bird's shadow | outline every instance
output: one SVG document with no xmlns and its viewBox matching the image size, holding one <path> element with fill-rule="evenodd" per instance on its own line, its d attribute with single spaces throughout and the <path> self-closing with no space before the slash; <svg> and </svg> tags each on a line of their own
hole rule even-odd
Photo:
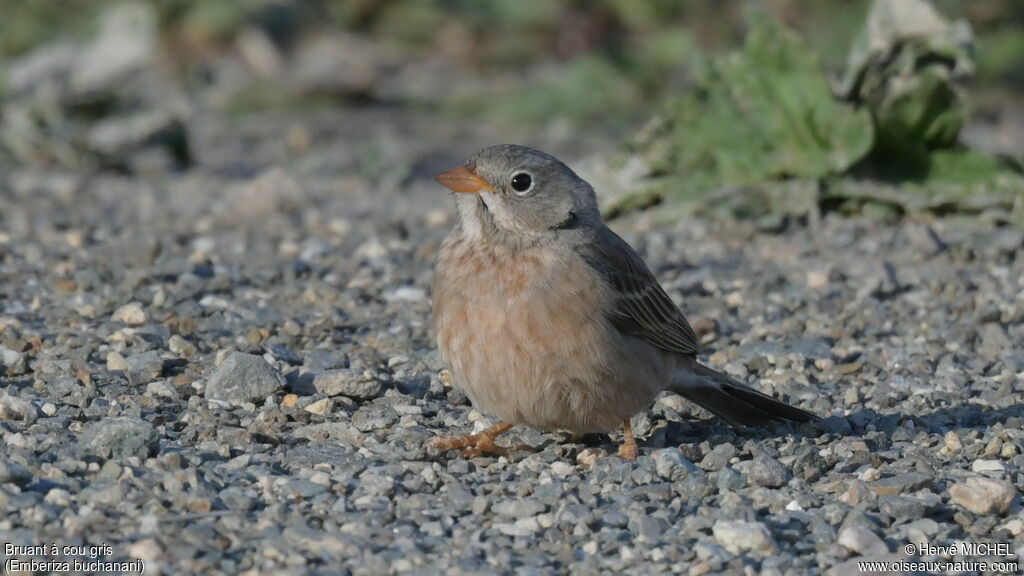
<svg viewBox="0 0 1024 576">
<path fill-rule="evenodd" d="M 914 423 L 914 430 L 932 433 L 945 433 L 952 429 L 988 428 L 999 423 L 1005 424 L 1013 418 L 1024 420 L 1024 404 L 1019 403 L 1001 408 L 992 408 L 972 403 L 960 403 L 937 409 L 923 414 L 900 410 L 899 406 L 894 407 L 895 412 L 881 413 L 872 409 L 861 409 L 845 415 L 832 415 L 812 423 L 780 423 L 767 428 L 734 429 L 719 421 L 704 420 L 687 422 L 690 426 L 664 425 L 664 439 L 668 445 L 718 440 L 723 435 L 731 435 L 743 439 L 765 439 L 788 435 L 814 438 L 827 434 L 841 437 L 860 436 L 870 432 L 880 432 L 890 439 L 909 420 Z M 661 431 L 656 429 L 651 440 L 656 440 Z"/>
<path fill-rule="evenodd" d="M 982 429 L 1007 422 L 1015 418 L 1024 421 L 1024 403 L 994 409 L 974 403 L 962 403 L 940 408 L 923 414 L 900 411 L 897 405 L 894 412 L 881 413 L 872 409 L 861 409 L 845 415 L 832 415 L 812 423 L 780 423 L 764 428 L 734 428 L 716 418 L 700 419 L 670 419 L 649 413 L 649 429 L 637 439 L 642 455 L 649 455 L 656 450 L 668 447 L 696 447 L 705 441 L 714 446 L 725 442 L 741 444 L 748 440 L 758 441 L 785 436 L 800 438 L 818 438 L 824 435 L 835 437 L 860 437 L 870 433 L 881 433 L 889 442 L 899 440 L 895 435 L 908 420 L 913 421 L 913 431 L 943 434 L 954 429 Z M 541 442 L 534 444 L 536 450 L 555 449 L 565 452 L 576 453 L 588 448 L 598 448 L 614 453 L 620 438 L 615 434 L 588 434 L 578 437 L 555 434 L 544 434 Z"/>
</svg>

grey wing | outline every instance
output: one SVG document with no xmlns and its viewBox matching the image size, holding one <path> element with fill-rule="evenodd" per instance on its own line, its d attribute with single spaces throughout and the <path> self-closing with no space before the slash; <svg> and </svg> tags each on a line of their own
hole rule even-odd
<svg viewBox="0 0 1024 576">
<path fill-rule="evenodd" d="M 642 260 L 626 242 L 608 228 L 602 226 L 591 244 L 581 247 L 580 251 L 586 261 L 599 272 L 614 291 L 615 301 L 607 313 L 610 320 L 619 331 L 644 339 L 658 348 L 688 356 L 695 356 L 699 349 L 697 337 L 684 316 L 658 282 Z"/>
</svg>

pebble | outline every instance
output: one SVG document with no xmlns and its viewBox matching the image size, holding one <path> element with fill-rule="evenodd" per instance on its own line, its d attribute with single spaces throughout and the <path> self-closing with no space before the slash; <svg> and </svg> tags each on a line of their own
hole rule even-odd
<svg viewBox="0 0 1024 576">
<path fill-rule="evenodd" d="M 854 480 L 849 483 L 848 489 L 838 498 L 843 502 L 851 506 L 856 506 L 871 501 L 875 498 L 875 494 L 860 480 Z"/>
<path fill-rule="evenodd" d="M 26 363 L 26 356 L 24 353 L 1 346 L 0 347 L 0 363 L 9 375 L 17 375 L 24 374 L 27 368 Z"/>
<path fill-rule="evenodd" d="M 556 461 L 551 464 L 551 470 L 554 475 L 561 478 L 565 478 L 576 474 L 576 468 L 570 464 L 562 461 Z"/>
<path fill-rule="evenodd" d="M 952 502 L 977 514 L 985 515 L 996 514 L 1005 514 L 1009 509 L 1017 495 L 1017 491 L 1013 484 L 1006 481 L 993 479 L 982 476 L 972 476 L 963 481 L 955 483 L 948 489 Z"/>
<path fill-rule="evenodd" d="M 110 351 L 106 357 L 106 365 L 108 370 L 113 371 L 128 371 L 128 363 L 122 354 L 117 351 Z"/>
<path fill-rule="evenodd" d="M 773 488 L 777 488 L 786 485 L 792 476 L 789 470 L 777 460 L 763 455 L 754 458 L 747 470 L 748 482 L 753 486 L 759 486 Z"/>
<path fill-rule="evenodd" d="M 1003 462 L 996 460 L 988 460 L 980 459 L 974 461 L 971 466 L 971 471 L 978 473 L 990 473 L 1001 474 L 1006 471 L 1006 467 Z"/>
<path fill-rule="evenodd" d="M 1024 520 L 1017 518 L 1013 518 L 1004 523 L 1000 528 L 1015 537 L 1017 537 L 1024 533 Z"/>
<path fill-rule="evenodd" d="M 427 296 L 426 291 L 421 288 L 404 286 L 384 293 L 384 298 L 391 302 L 416 302 L 425 301 Z"/>
<path fill-rule="evenodd" d="M 132 457 L 145 458 L 156 454 L 159 446 L 159 435 L 153 426 L 147 422 L 137 418 L 123 417 L 115 417 L 104 419 L 90 425 L 80 439 L 80 444 L 85 452 L 102 458 L 125 458 Z"/>
<path fill-rule="evenodd" d="M 322 416 L 328 412 L 330 408 L 330 400 L 327 398 L 323 398 L 312 403 L 305 407 L 305 411 L 309 412 L 309 413 Z"/>
<path fill-rule="evenodd" d="M 113 321 L 123 323 L 130 326 L 140 326 L 146 323 L 148 319 L 147 315 L 141 304 L 137 302 L 134 302 L 124 305 L 115 310 L 111 317 Z"/>
<path fill-rule="evenodd" d="M 712 526 L 712 532 L 717 542 L 730 552 L 734 554 L 741 554 L 747 552 L 752 552 L 763 555 L 770 555 L 776 552 L 777 546 L 769 530 L 763 523 L 738 520 L 716 520 Z"/>
<path fill-rule="evenodd" d="M 952 453 L 962 450 L 963 446 L 959 436 L 955 431 L 949 430 L 944 437 L 944 446 L 947 452 Z"/>
<path fill-rule="evenodd" d="M 13 483 L 20 486 L 24 486 L 32 481 L 33 475 L 27 468 L 13 461 L 6 461 L 0 460 L 0 484 Z"/>
<path fill-rule="evenodd" d="M 860 555 L 870 555 L 885 554 L 889 553 L 889 548 L 880 537 L 867 527 L 861 525 L 845 526 L 841 531 L 837 539 L 837 543 Z"/>
<path fill-rule="evenodd" d="M 125 359 L 127 376 L 131 385 L 136 386 L 147 384 L 160 377 L 163 371 L 163 360 L 160 353 L 156 351 L 150 351 L 130 356 Z M 110 359 L 108 355 L 108 364 Z"/>
<path fill-rule="evenodd" d="M 376 397 L 381 393 L 382 385 L 373 375 L 363 371 L 352 369 L 336 369 L 326 371 L 316 374 L 313 380 L 313 386 L 316 391 L 327 396 L 344 396 L 358 400 L 368 400 Z"/>
<path fill-rule="evenodd" d="M 217 367 L 207 381 L 205 395 L 207 399 L 219 400 L 234 404 L 246 402 L 260 402 L 284 387 L 284 377 L 260 356 L 238 352 L 233 352 Z"/>
<path fill-rule="evenodd" d="M 728 465 L 737 452 L 735 447 L 731 444 L 719 444 L 705 456 L 698 465 L 702 468 L 709 471 L 717 471 Z"/>
<path fill-rule="evenodd" d="M 915 491 L 925 487 L 930 486 L 933 480 L 933 476 L 926 474 L 913 472 L 894 476 L 877 480 L 868 484 L 868 488 L 880 496 L 886 496 Z"/>
<path fill-rule="evenodd" d="M 667 449 L 656 450 L 653 456 L 655 463 L 655 470 L 658 475 L 666 480 L 675 481 L 689 476 L 698 475 L 703 477 L 703 472 L 692 462 L 682 455 L 678 448 L 665 448 Z"/>
<path fill-rule="evenodd" d="M 44 498 L 44 501 L 55 506 L 64 507 L 70 506 L 72 502 L 71 499 L 70 492 L 61 488 L 54 488 L 48 492 Z"/>
<path fill-rule="evenodd" d="M 602 458 L 608 457 L 608 453 L 606 450 L 599 448 L 587 448 L 580 451 L 576 458 L 578 464 L 586 468 L 591 468 Z"/>
<path fill-rule="evenodd" d="M 740 489 L 746 484 L 746 480 L 742 474 L 731 468 L 727 467 L 720 469 L 717 475 L 716 482 L 719 491 L 735 491 Z"/>
<path fill-rule="evenodd" d="M 523 499 L 515 499 L 502 501 L 492 505 L 491 510 L 499 515 L 518 519 L 535 516 L 545 511 L 546 507 L 544 504 L 533 500 Z"/>
<path fill-rule="evenodd" d="M 175 334 L 168 339 L 168 350 L 184 358 L 190 358 L 198 353 L 197 347 L 179 335 Z"/>
<path fill-rule="evenodd" d="M 7 392 L 0 391 L 0 421 L 18 421 L 26 423 L 31 423 L 35 421 L 37 417 L 37 413 L 35 408 L 31 403 L 20 398 L 9 395 Z"/>
</svg>

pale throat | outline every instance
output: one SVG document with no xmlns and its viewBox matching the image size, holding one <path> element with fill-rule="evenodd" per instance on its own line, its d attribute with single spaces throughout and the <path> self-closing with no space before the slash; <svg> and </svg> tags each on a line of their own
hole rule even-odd
<svg viewBox="0 0 1024 576">
<path fill-rule="evenodd" d="M 464 233 L 467 237 L 475 239 L 482 239 L 486 236 L 492 236 L 497 233 L 514 235 L 525 232 L 520 224 L 505 204 L 494 193 L 482 192 L 478 194 L 456 194 L 456 203 Z"/>
<path fill-rule="evenodd" d="M 463 232 L 468 238 L 476 240 L 481 239 L 483 235 L 483 230 L 482 213 L 485 209 L 482 201 L 478 195 L 474 194 L 455 194 L 455 201 L 459 216 L 461 225 Z"/>
</svg>

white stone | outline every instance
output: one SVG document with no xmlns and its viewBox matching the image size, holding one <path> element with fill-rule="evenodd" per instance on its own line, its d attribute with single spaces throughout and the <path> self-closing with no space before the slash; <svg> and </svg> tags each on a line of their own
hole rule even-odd
<svg viewBox="0 0 1024 576">
<path fill-rule="evenodd" d="M 137 302 L 132 302 L 119 307 L 112 315 L 112 320 L 124 323 L 132 326 L 136 326 L 145 324 L 147 320 L 147 315 L 141 304 Z"/>
</svg>

